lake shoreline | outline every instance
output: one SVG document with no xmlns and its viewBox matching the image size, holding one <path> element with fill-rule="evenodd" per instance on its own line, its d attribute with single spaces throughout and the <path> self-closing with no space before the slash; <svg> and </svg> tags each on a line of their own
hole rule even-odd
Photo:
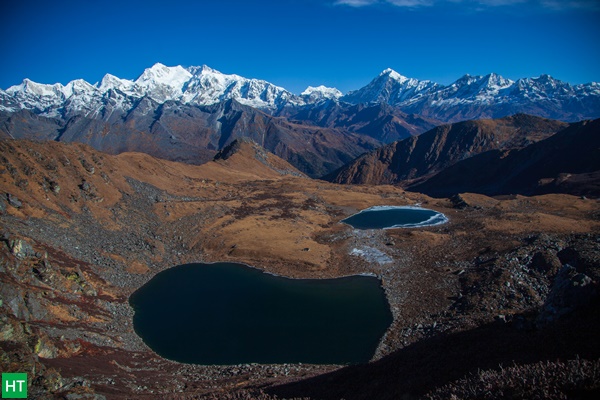
<svg viewBox="0 0 600 400">
<path fill-rule="evenodd" d="M 203 365 L 274 364 L 336 364 L 343 365 L 368 363 L 374 356 L 382 339 L 394 320 L 389 301 L 380 279 L 371 275 L 357 275 L 326 279 L 291 279 L 266 273 L 258 268 L 235 262 L 190 263 L 177 266 L 161 272 L 131 295 L 129 302 L 134 311 L 134 329 L 147 346 L 164 358 L 183 363 Z"/>
<path fill-rule="evenodd" d="M 424 208 L 417 206 L 374 206 L 360 211 L 340 221 L 342 223 L 350 226 L 354 229 L 362 230 L 379 229 L 387 230 L 391 229 L 412 228 L 417 228 L 441 225 L 449 222 L 449 218 L 444 214 L 437 211 Z M 415 216 L 410 213 L 405 213 L 401 214 L 394 211 L 417 211 L 421 214 L 428 214 L 433 213 L 426 220 L 412 222 L 409 218 Z M 381 221 L 385 212 L 392 213 L 387 217 L 397 220 L 404 218 L 404 222 L 392 223 L 386 227 Z M 372 214 L 372 220 L 367 220 L 364 216 L 369 213 Z M 348 221 L 354 221 L 354 223 Z"/>
</svg>

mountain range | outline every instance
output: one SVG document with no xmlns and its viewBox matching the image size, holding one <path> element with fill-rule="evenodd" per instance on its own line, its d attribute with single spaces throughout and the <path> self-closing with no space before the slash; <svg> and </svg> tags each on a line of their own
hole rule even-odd
<svg viewBox="0 0 600 400">
<path fill-rule="evenodd" d="M 138 151 L 162 158 L 196 164 L 207 162 L 219 151 L 238 138 L 247 137 L 314 178 L 329 174 L 360 155 L 392 142 L 417 136 L 444 123 L 483 118 L 500 118 L 518 113 L 524 113 L 571 122 L 600 117 L 600 84 L 571 85 L 546 75 L 513 81 L 494 74 L 483 76 L 464 76 L 448 86 L 405 77 L 388 68 L 363 88 L 344 94 L 337 89 L 321 86 L 308 88 L 299 95 L 265 81 L 224 74 L 206 66 L 184 68 L 156 64 L 146 70 L 135 80 L 122 79 L 107 73 L 96 85 L 78 79 L 67 84 L 42 84 L 26 79 L 20 84 L 0 91 L 0 137 L 87 143 L 99 150 L 115 154 L 128 151 Z"/>
<path fill-rule="evenodd" d="M 525 113 L 542 117 L 568 121 L 598 118 L 600 109 L 600 84 L 594 83 L 574 85 L 555 79 L 546 74 L 535 78 L 524 78 L 513 81 L 493 73 L 483 76 L 466 75 L 446 86 L 431 82 L 407 78 L 388 68 L 366 86 L 358 90 L 349 93 L 339 100 L 352 103 L 386 103 L 397 107 L 407 113 L 412 113 L 446 122 L 455 122 L 468 119 L 498 118 L 519 113 Z"/>
<path fill-rule="evenodd" d="M 104 118 L 77 114 L 67 119 L 43 117 L 27 109 L 12 113 L 0 112 L 0 138 L 21 138 L 67 142 L 79 142 L 88 144 L 99 150 L 112 154 L 135 151 L 170 160 L 196 164 L 202 164 L 212 159 L 216 153 L 236 139 L 242 137 L 250 138 L 269 151 L 283 158 L 308 175 L 318 177 L 330 172 L 363 153 L 379 146 L 381 142 L 366 135 L 351 132 L 347 130 L 325 128 L 309 124 L 298 124 L 281 117 L 276 117 L 232 99 L 206 106 L 192 106 L 170 101 L 161 104 L 148 97 L 144 97 L 127 109 L 104 109 Z"/>
<path fill-rule="evenodd" d="M 207 67 L 166 67 L 159 64 L 145 71 L 135 82 L 108 75 L 95 85 L 80 81 L 46 86 L 28 80 L 0 94 L 0 370 L 28 372 L 30 398 L 93 398 L 304 399 L 493 398 L 597 398 L 600 391 L 600 245 L 600 119 L 586 120 L 599 114 L 597 84 L 573 86 L 544 77 L 514 82 L 497 76 L 465 77 L 448 86 L 406 78 L 387 69 L 364 88 L 344 95 L 334 88 L 310 87 L 298 96 L 267 82 L 222 74 Z M 200 262 L 240 262 L 281 278 L 322 279 L 325 291 L 341 277 L 352 280 L 363 274 L 381 291 L 393 320 L 368 363 L 347 365 L 251 362 L 234 365 L 183 365 L 156 354 L 138 335 L 131 295 L 169 267 Z M 339 222 L 367 208 L 421 204 L 448 217 L 448 223 L 408 229 L 360 230 Z M 232 290 L 236 282 L 225 282 L 213 290 Z"/>
<path fill-rule="evenodd" d="M 264 80 L 250 79 L 233 74 L 224 74 L 207 66 L 185 68 L 181 66 L 169 67 L 158 63 L 143 72 L 136 80 L 122 79 L 110 74 L 105 75 L 99 83 L 91 84 L 83 80 L 75 80 L 66 84 L 42 84 L 26 79 L 20 84 L 0 91 L 0 111 L 16 112 L 25 108 L 45 117 L 69 117 L 75 115 L 108 118 L 111 111 L 130 108 L 144 96 L 160 104 L 170 101 L 188 105 L 209 105 L 232 99 L 249 106 L 277 115 L 289 112 L 285 109 L 311 107 L 329 101 L 351 104 L 375 104 L 384 103 L 397 107 L 403 112 L 421 115 L 447 122 L 485 117 L 496 118 L 520 112 L 556 119 L 574 121 L 600 117 L 600 83 L 573 85 L 545 75 L 535 78 L 524 78 L 513 81 L 493 73 L 483 76 L 465 75 L 449 85 L 443 85 L 426 80 L 408 78 L 389 68 L 385 70 L 364 87 L 343 95 L 339 90 L 323 86 L 309 87 L 299 95 Z"/>
</svg>

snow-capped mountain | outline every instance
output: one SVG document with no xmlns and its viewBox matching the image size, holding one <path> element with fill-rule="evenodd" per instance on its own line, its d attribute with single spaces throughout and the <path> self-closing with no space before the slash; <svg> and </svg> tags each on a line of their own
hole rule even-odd
<svg viewBox="0 0 600 400">
<path fill-rule="evenodd" d="M 343 101 L 355 104 L 362 103 L 386 103 L 392 105 L 398 105 L 407 102 L 414 101 L 432 92 L 441 87 L 441 85 L 428 81 L 422 81 L 415 79 L 406 77 L 393 70 L 388 68 L 366 86 L 358 90 L 349 92 L 346 96 L 342 97 Z"/>
<path fill-rule="evenodd" d="M 407 78 L 390 69 L 386 70 L 364 87 L 341 98 L 342 101 L 368 104 L 385 103 L 398 107 L 404 112 L 418 114 L 426 117 L 448 122 L 456 122 L 461 120 L 485 118 L 497 118 L 519 113 L 527 113 L 539 116 L 569 121 L 575 121 L 600 117 L 600 83 L 583 84 L 574 86 L 545 75 L 535 78 L 526 78 L 513 81 L 493 73 L 483 76 L 465 75 L 454 82 L 446 86 L 430 82 Z"/>
<path fill-rule="evenodd" d="M 515 82 L 493 73 L 485 76 L 477 76 L 465 75 L 453 83 L 437 91 L 432 97 L 437 101 L 452 103 L 469 102 L 492 102 L 496 99 L 505 97 L 507 93 L 506 90 L 510 89 Z"/>
<path fill-rule="evenodd" d="M 66 84 L 38 84 L 26 78 L 21 84 L 0 91 L 0 111 L 11 113 L 26 109 L 37 115 L 65 120 L 78 115 L 106 121 L 145 105 L 148 113 L 166 101 L 189 106 L 206 106 L 233 99 L 242 104 L 256 108 L 274 115 L 293 115 L 298 108 L 306 111 L 330 102 L 351 104 L 388 104 L 407 114 L 417 114 L 432 120 L 452 122 L 468 119 L 497 118 L 518 113 L 527 113 L 543 117 L 571 121 L 600 117 L 600 84 L 571 85 L 546 75 L 514 81 L 492 73 L 484 76 L 465 75 L 449 85 L 442 85 L 431 81 L 408 78 L 391 69 L 385 70 L 364 87 L 344 95 L 339 90 L 323 86 L 309 87 L 298 96 L 283 88 L 262 80 L 245 78 L 234 74 L 224 74 L 207 66 L 185 68 L 180 66 L 170 67 L 158 63 L 144 71 L 136 80 L 126 80 L 107 73 L 99 83 L 93 85 L 79 79 Z"/>
<path fill-rule="evenodd" d="M 317 87 L 308 86 L 306 90 L 301 93 L 302 98 L 308 103 L 315 103 L 324 100 L 336 100 L 343 96 L 342 92 L 335 88 L 326 87 L 326 86 L 321 85 Z"/>
<path fill-rule="evenodd" d="M 107 74 L 96 84 L 75 80 L 66 84 L 42 84 L 26 79 L 20 84 L 0 91 L 0 137 L 87 143 L 99 150 L 114 153 L 137 151 L 174 160 L 196 163 L 209 160 L 214 154 L 236 138 L 249 137 L 311 176 L 320 176 L 338 168 L 355 157 L 384 143 L 418 135 L 441 123 L 484 118 L 497 118 L 522 113 L 566 121 L 600 118 L 600 85 L 596 83 L 574 86 L 545 75 L 513 81 L 494 74 L 483 76 L 466 75 L 448 85 L 408 78 L 390 69 L 385 70 L 364 87 L 343 96 L 339 90 L 322 86 L 309 87 L 299 96 L 266 81 L 225 74 L 205 66 L 184 68 L 154 64 L 133 81 Z"/>
<path fill-rule="evenodd" d="M 245 78 L 234 74 L 230 75 L 223 74 L 206 66 L 192 67 L 188 69 L 194 76 L 186 83 L 182 97 L 178 99 L 187 104 L 196 104 L 200 105 L 213 104 L 225 100 L 234 99 L 243 104 L 258 108 L 272 111 L 290 102 L 303 102 L 297 96 L 282 88 L 263 80 Z"/>
<path fill-rule="evenodd" d="M 169 101 L 173 101 L 188 105 L 209 105 L 232 99 L 246 105 L 272 112 L 285 105 L 304 105 L 312 96 L 297 96 L 286 90 L 263 80 L 245 78 L 237 75 L 227 75 L 206 66 L 185 68 L 180 66 L 170 67 L 158 63 L 143 72 L 135 81 L 124 79 L 108 74 L 97 84 L 92 85 L 82 80 L 72 81 L 66 85 L 58 84 L 49 85 L 36 83 L 26 79 L 19 85 L 13 86 L 4 91 L 0 91 L 0 110 L 11 112 L 26 109 L 47 117 L 69 117 L 75 114 L 85 114 L 88 118 L 105 114 L 105 108 L 117 105 L 130 105 L 146 97 L 160 104 Z M 335 89 L 319 90 L 322 97 L 335 97 Z"/>
</svg>

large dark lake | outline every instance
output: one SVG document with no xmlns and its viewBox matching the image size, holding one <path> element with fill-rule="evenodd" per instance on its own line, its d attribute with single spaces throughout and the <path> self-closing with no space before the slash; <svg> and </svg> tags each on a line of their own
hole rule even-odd
<svg viewBox="0 0 600 400">
<path fill-rule="evenodd" d="M 341 221 L 351 226 L 356 229 L 378 229 L 401 228 L 408 228 L 428 226 L 442 224 L 448 221 L 447 217 L 443 214 L 436 211 L 413 206 L 375 206 L 361 211 Z"/>
<path fill-rule="evenodd" d="M 368 276 L 354 276 L 335 279 L 319 280 L 292 279 L 271 275 L 245 265 L 230 263 L 190 264 L 174 267 L 158 274 L 129 298 L 135 313 L 133 320 L 135 331 L 151 349 L 163 357 L 180 362 L 199 364 L 286 363 L 342 364 L 367 362 L 372 357 L 381 338 L 392 321 L 389 305 L 377 278 Z"/>
</svg>

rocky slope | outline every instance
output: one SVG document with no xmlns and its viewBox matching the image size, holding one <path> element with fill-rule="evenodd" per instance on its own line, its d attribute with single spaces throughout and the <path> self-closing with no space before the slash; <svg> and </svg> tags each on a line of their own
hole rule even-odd
<svg viewBox="0 0 600 400">
<path fill-rule="evenodd" d="M 460 161 L 490 150 L 505 150 L 522 148 L 530 144 L 546 138 L 568 126 L 566 123 L 521 114 L 496 120 L 485 120 L 469 121 L 439 126 L 419 136 L 409 138 L 389 144 L 359 157 L 350 163 L 323 178 L 334 183 L 353 184 L 393 184 L 409 180 L 421 180 L 431 176 Z"/>
<path fill-rule="evenodd" d="M 412 136 L 416 136 L 440 124 L 440 121 L 424 118 L 413 114 L 409 115 L 392 106 L 382 103 L 370 105 L 361 104 L 355 105 L 350 105 L 334 101 L 326 101 L 321 103 L 304 107 L 286 109 L 278 114 L 287 116 L 291 120 L 298 123 L 310 123 L 318 126 L 342 129 L 369 136 L 383 143 L 388 143 Z"/>
<path fill-rule="evenodd" d="M 498 365 L 529 366 L 548 371 L 541 362 L 549 360 L 564 378 L 568 363 L 579 362 L 583 373 L 561 379 L 549 386 L 556 399 L 574 389 L 585 396 L 600 388 L 599 378 L 585 375 L 600 359 L 598 306 L 600 208 L 597 201 L 564 195 L 496 199 L 467 193 L 451 200 L 431 198 L 390 186 L 341 186 L 288 174 L 290 166 L 251 143 L 236 142 L 214 161 L 198 166 L 166 161 L 138 153 L 109 155 L 80 144 L 0 140 L 0 215 L 2 230 L 0 245 L 0 361 L 2 369 L 29 372 L 31 398 L 191 398 L 220 399 L 301 397 L 306 398 L 394 398 L 467 388 L 459 382 L 477 371 L 512 374 Z M 159 271 L 186 261 L 241 261 L 289 277 L 321 278 L 368 272 L 380 276 L 395 320 L 379 345 L 374 362 L 364 366 L 275 365 L 193 366 L 163 360 L 146 347 L 134 333 L 128 296 Z M 375 205 L 410 205 L 418 202 L 447 214 L 450 223 L 427 228 L 378 231 L 356 231 L 338 221 L 359 210 Z"/>
<path fill-rule="evenodd" d="M 581 195 L 589 195 L 597 197 L 600 193 L 600 119 L 574 124 L 546 139 L 520 149 L 506 150 L 492 150 L 454 164 L 422 183 L 410 186 L 411 190 L 422 192 L 437 196 L 446 196 L 467 191 L 492 195 L 517 193 L 526 195 L 562 192 Z"/>
<path fill-rule="evenodd" d="M 269 82 L 221 73 L 206 66 L 184 68 L 157 64 L 145 70 L 136 80 L 122 79 L 108 74 L 96 85 L 77 79 L 67 84 L 42 84 L 26 79 L 20 84 L 0 91 L 0 137 L 84 142 L 99 150 L 115 154 L 134 150 L 170 160 L 199 164 L 211 160 L 215 153 L 238 137 L 248 137 L 313 177 L 323 176 L 378 145 L 420 134 L 441 123 L 484 118 L 496 118 L 522 113 L 568 121 L 600 117 L 600 89 L 597 83 L 573 86 L 547 76 L 512 81 L 493 74 L 482 76 L 464 76 L 448 86 L 406 78 L 390 69 L 384 71 L 365 87 L 344 96 L 335 88 L 310 87 L 299 96 Z"/>
<path fill-rule="evenodd" d="M 165 159 L 200 164 L 210 160 L 217 152 L 237 138 L 247 137 L 291 163 L 303 172 L 313 176 L 320 176 L 340 166 L 366 151 L 375 148 L 380 142 L 367 136 L 346 131 L 292 123 L 283 118 L 274 117 L 256 109 L 231 100 L 208 106 L 185 106 L 171 102 L 161 104 L 145 96 L 130 109 L 124 111 L 118 108 L 107 111 L 100 119 L 77 115 L 65 122 L 58 119 L 40 117 L 26 110 L 15 113 L 0 113 L 0 131 L 4 137 L 86 143 L 99 150 L 113 154 L 132 151 L 141 152 Z"/>
<path fill-rule="evenodd" d="M 285 175 L 300 177 L 307 177 L 304 174 L 287 162 L 271 153 L 250 139 L 246 138 L 241 138 L 234 141 L 216 154 L 213 160 L 215 164 L 226 166 L 228 171 L 235 172 L 239 179 L 248 180 L 248 175 L 263 179 L 272 178 L 276 178 Z M 202 167 L 207 168 L 211 164 L 207 164 Z"/>
</svg>

